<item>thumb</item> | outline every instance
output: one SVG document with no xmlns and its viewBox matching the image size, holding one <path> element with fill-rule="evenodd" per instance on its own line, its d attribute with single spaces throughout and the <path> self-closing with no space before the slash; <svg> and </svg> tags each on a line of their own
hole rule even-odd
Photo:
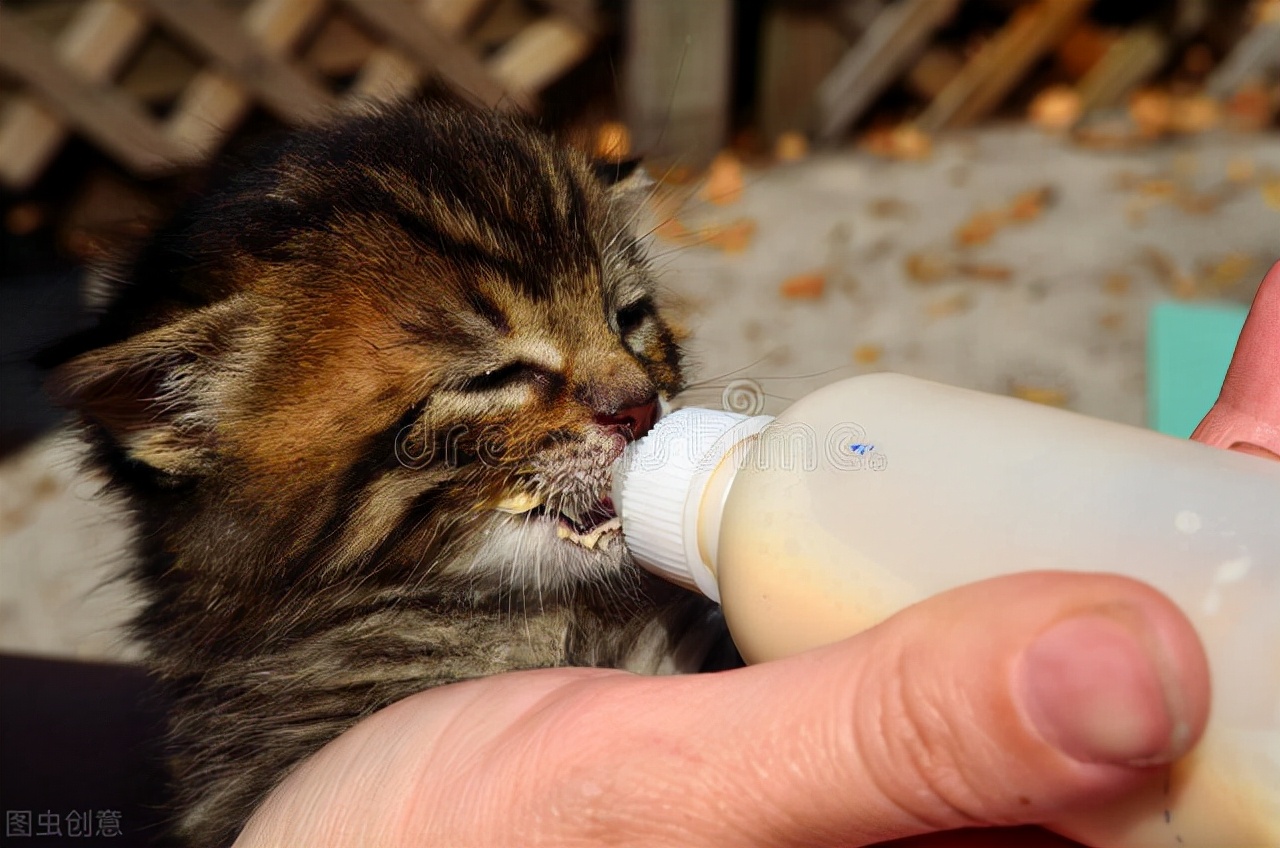
<svg viewBox="0 0 1280 848">
<path fill-rule="evenodd" d="M 1188 621 L 1166 598 L 1140 583 L 1114 576 L 1033 572 L 967 586 L 921 603 L 857 638 L 789 659 L 719 674 L 660 679 L 594 675 L 559 690 L 539 710 L 492 739 L 486 793 L 508 821 L 520 822 L 513 844 L 561 842 L 662 845 L 856 845 L 959 827 L 1055 821 L 1074 808 L 1104 800 L 1153 778 L 1155 769 L 1186 751 L 1203 730 L 1208 708 L 1208 673 L 1203 651 Z"/>
<path fill-rule="evenodd" d="M 435 689 L 406 699 L 359 724 L 291 775 L 255 815 L 238 845 L 508 845 L 851 846 L 961 827 L 1048 822 L 1156 777 L 1153 767 L 1185 752 L 1203 730 L 1208 706 L 1208 671 L 1200 644 L 1184 616 L 1156 590 L 1118 576 L 1032 572 L 959 588 L 920 603 L 858 637 L 788 659 L 717 674 L 651 678 L 597 669 L 558 669 L 509 674 Z"/>
</svg>

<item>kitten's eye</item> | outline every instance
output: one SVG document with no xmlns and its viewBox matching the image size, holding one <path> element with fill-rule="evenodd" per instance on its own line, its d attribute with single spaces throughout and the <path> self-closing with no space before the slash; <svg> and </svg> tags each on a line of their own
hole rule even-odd
<svg viewBox="0 0 1280 848">
<path fill-rule="evenodd" d="M 516 385 L 531 383 L 555 385 L 558 377 L 535 365 L 517 361 L 473 376 L 464 381 L 459 389 L 466 392 L 488 392 Z"/>
<path fill-rule="evenodd" d="M 645 298 L 619 310 L 616 314 L 615 319 L 619 333 L 624 337 L 638 328 L 653 314 L 653 304 L 650 299 Z"/>
</svg>

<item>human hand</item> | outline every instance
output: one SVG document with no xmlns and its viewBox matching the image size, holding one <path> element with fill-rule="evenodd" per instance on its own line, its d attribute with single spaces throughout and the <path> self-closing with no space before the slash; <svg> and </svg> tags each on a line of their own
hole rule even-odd
<svg viewBox="0 0 1280 848">
<path fill-rule="evenodd" d="M 1162 595 L 1127 579 L 1102 575 L 1043 573 L 1008 576 L 955 590 L 916 605 L 856 638 L 782 661 L 720 674 L 678 678 L 637 678 L 614 670 L 560 669 L 501 676 L 424 692 L 370 717 L 304 764 L 265 801 L 237 844 L 243 846 L 635 844 L 722 845 L 862 845 L 906 836 L 895 848 L 1066 846 L 1072 844 L 1043 830 L 954 831 L 963 827 L 1049 822 L 1151 779 L 1153 767 L 1187 750 L 1202 731 L 1208 708 L 1208 673 L 1203 652 L 1188 622 Z M 1271 378 L 1280 348 L 1280 267 L 1277 263 L 1261 285 L 1220 399 L 1193 438 L 1263 456 L 1280 457 L 1280 399 Z"/>
<path fill-rule="evenodd" d="M 1033 573 L 1003 577 L 960 588 L 915 605 L 857 637 L 788 659 L 718 674 L 652 678 L 599 669 L 553 669 L 505 675 L 434 689 L 406 699 L 365 720 L 301 766 L 267 799 L 236 845 L 345 846 L 607 844 L 707 846 L 859 845 L 965 827 L 1051 822 L 1141 784 L 1189 747 L 1202 732 L 1209 702 L 1208 670 L 1200 644 L 1185 617 L 1160 593 L 1126 578 L 1104 575 Z M 1019 830 L 1017 845 L 1028 845 L 1032 835 Z M 1042 833 L 1046 845 L 1068 843 Z"/>
</svg>

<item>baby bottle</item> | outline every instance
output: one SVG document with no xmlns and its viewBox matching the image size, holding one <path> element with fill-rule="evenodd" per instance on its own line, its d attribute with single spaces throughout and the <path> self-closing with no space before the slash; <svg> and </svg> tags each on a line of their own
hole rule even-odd
<svg viewBox="0 0 1280 848">
<path fill-rule="evenodd" d="M 1201 744 L 1148 788 L 1060 824 L 1059 829 L 1082 842 L 1114 848 L 1261 848 L 1280 845 L 1280 463 L 1007 397 L 994 396 L 893 374 L 874 374 L 835 383 L 801 399 L 776 419 L 701 409 L 682 409 L 665 417 L 619 460 L 613 491 L 628 546 L 639 564 L 720 602 L 735 642 L 748 663 L 778 658 L 845 638 L 930 595 L 997 574 L 1040 569 L 1114 572 L 1148 582 L 1177 603 L 1195 625 L 1209 657 L 1215 703 Z"/>
</svg>

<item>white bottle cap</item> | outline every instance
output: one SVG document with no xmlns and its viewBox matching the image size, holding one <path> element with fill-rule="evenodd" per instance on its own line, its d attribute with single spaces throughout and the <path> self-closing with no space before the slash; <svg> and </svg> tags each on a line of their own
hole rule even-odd
<svg viewBox="0 0 1280 848">
<path fill-rule="evenodd" d="M 699 512 L 710 475 L 736 446 L 758 433 L 774 419 L 770 416 L 748 417 L 740 414 L 701 408 L 684 408 L 662 418 L 647 436 L 631 444 L 615 464 L 612 498 L 622 522 L 624 538 L 633 557 L 644 568 L 671 581 L 697 591 L 718 602 L 719 594 L 714 573 L 699 551 L 697 535 Z"/>
</svg>

